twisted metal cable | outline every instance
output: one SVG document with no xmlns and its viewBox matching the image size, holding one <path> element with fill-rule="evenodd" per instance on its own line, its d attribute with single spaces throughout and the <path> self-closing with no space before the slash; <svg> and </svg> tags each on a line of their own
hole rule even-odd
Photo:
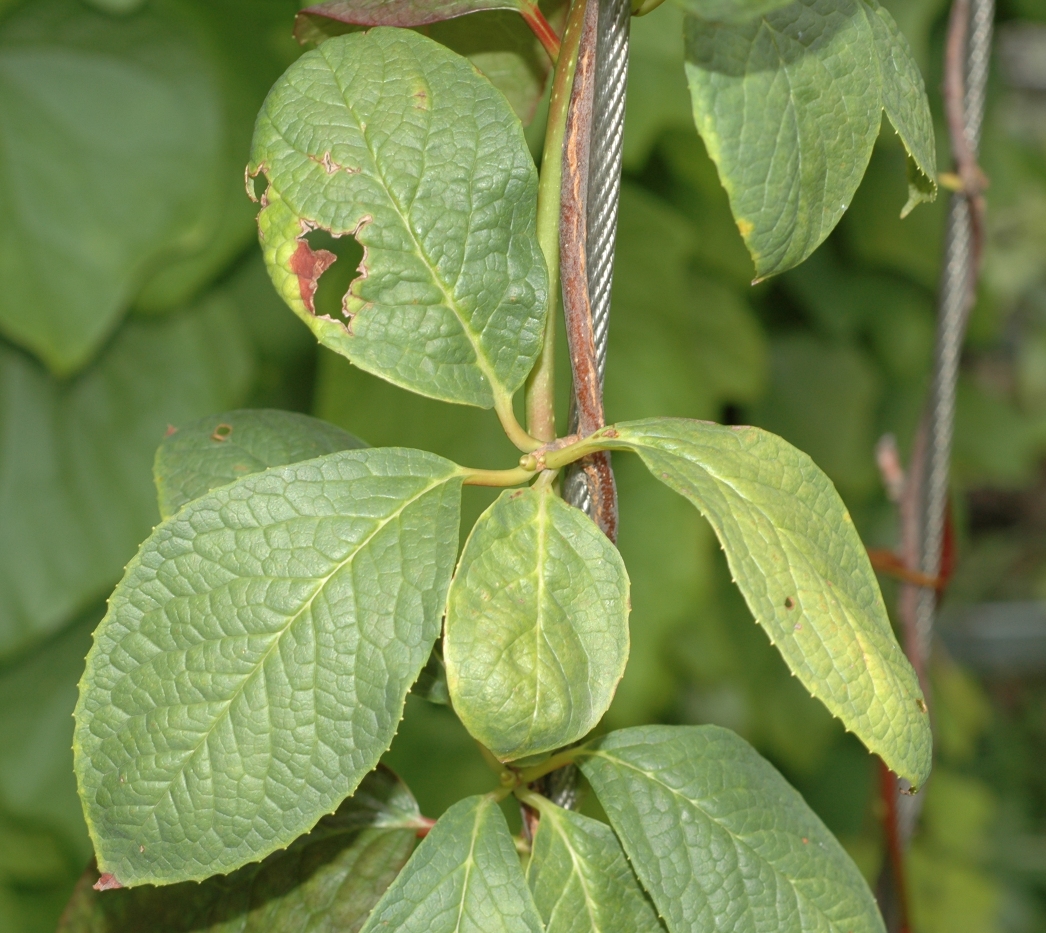
<svg viewBox="0 0 1046 933">
<path fill-rule="evenodd" d="M 623 147 L 629 33 L 631 12 L 629 0 L 597 0 L 600 4 L 597 49 L 597 66 L 588 187 L 587 227 L 588 237 L 586 248 L 589 288 L 598 371 L 601 385 L 605 377 L 613 271 Z M 570 503 L 592 515 L 593 503 L 584 474 L 577 469 L 569 470 L 564 482 L 564 498 Z M 572 405 L 570 431 L 576 430 L 576 418 Z"/>
<path fill-rule="evenodd" d="M 938 326 L 922 499 L 921 572 L 931 577 L 939 576 L 945 530 L 958 375 L 966 326 L 975 297 L 978 257 L 975 210 L 966 193 L 956 193 L 951 197 L 946 232 L 944 260 L 938 306 Z M 971 0 L 965 67 L 964 112 L 965 136 L 973 156 L 978 154 L 984 117 L 987 81 L 991 53 L 995 0 Z M 924 587 L 919 594 L 915 627 L 920 657 L 927 658 L 930 649 L 936 608 L 936 591 Z"/>
</svg>

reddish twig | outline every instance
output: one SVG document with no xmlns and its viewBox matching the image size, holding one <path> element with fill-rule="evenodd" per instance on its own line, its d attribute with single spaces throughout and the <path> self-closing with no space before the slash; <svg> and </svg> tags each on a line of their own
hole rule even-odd
<svg viewBox="0 0 1046 933">
<path fill-rule="evenodd" d="M 541 43 L 553 63 L 557 63 L 560 52 L 561 45 L 559 37 L 540 9 L 536 0 L 526 0 L 521 5 L 520 12 L 524 20 Z"/>
</svg>

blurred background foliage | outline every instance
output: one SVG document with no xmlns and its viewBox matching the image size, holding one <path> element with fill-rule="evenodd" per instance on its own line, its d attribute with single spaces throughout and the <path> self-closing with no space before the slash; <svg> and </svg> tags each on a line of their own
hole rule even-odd
<svg viewBox="0 0 1046 933">
<path fill-rule="evenodd" d="M 0 933 L 51 931 L 90 851 L 71 772 L 71 712 L 90 634 L 125 563 L 158 519 L 150 461 L 168 426 L 244 405 L 317 413 L 377 445 L 421 446 L 474 466 L 507 467 L 517 458 L 490 413 L 419 399 L 361 372 L 316 344 L 272 291 L 260 260 L 242 174 L 253 120 L 268 87 L 300 51 L 290 36 L 295 0 L 0 0 Z M 759 286 L 710 162 L 692 126 L 682 66 L 681 13 L 667 4 L 634 23 L 621 219 L 606 400 L 610 420 L 667 414 L 762 425 L 808 451 L 836 482 L 869 547 L 895 547 L 898 524 L 877 475 L 873 452 L 878 437 L 892 432 L 906 455 L 920 412 L 931 363 L 944 199 L 899 221 L 905 194 L 902 148 L 886 128 L 856 199 L 836 233 L 804 266 Z M 992 183 L 984 280 L 966 348 L 957 427 L 954 500 L 960 540 L 958 571 L 946 601 L 933 666 L 938 758 L 909 867 L 916 933 L 1046 931 L 1046 328 L 1046 0 L 1003 1 L 983 163 Z M 623 456 L 615 462 L 621 496 L 621 547 L 633 582 L 632 657 L 605 727 L 651 722 L 720 723 L 746 736 L 800 789 L 874 882 L 883 857 L 875 762 L 789 674 L 737 595 L 707 525 Z M 388 762 L 406 778 L 429 816 L 492 781 L 476 749 L 448 710 L 412 697 Z M 473 58 L 506 92 L 539 144 L 546 63 L 512 14 L 483 14 L 443 29 L 438 38 Z M 888 0 L 923 66 L 937 115 L 946 0 Z M 339 260 L 320 284 L 320 311 L 336 306 L 360 259 L 354 242 L 337 242 Z M 470 488 L 466 501 L 465 530 L 492 496 Z M 949 164 L 942 125 L 940 166 Z M 563 3 L 542 4 L 553 18 Z"/>
</svg>

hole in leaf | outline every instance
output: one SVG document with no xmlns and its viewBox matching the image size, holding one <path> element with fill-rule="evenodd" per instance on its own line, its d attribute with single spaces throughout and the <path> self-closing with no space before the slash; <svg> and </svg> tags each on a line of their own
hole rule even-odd
<svg viewBox="0 0 1046 933">
<path fill-rule="evenodd" d="M 342 300 L 352 282 L 360 276 L 359 267 L 363 259 L 363 247 L 351 236 L 335 237 L 326 230 L 316 229 L 307 233 L 304 238 L 313 251 L 325 250 L 337 257 L 333 264 L 320 276 L 314 298 L 315 314 L 319 316 L 327 316 L 339 321 L 345 320 L 342 308 Z"/>
<path fill-rule="evenodd" d="M 220 423 L 215 429 L 211 436 L 211 439 L 218 442 L 222 442 L 228 439 L 233 432 L 233 427 L 226 423 Z"/>
<path fill-rule="evenodd" d="M 248 177 L 247 183 L 249 187 L 248 194 L 253 190 L 254 197 L 253 199 L 256 203 L 260 201 L 268 186 L 268 180 L 263 172 L 259 172 L 255 177 Z"/>
</svg>

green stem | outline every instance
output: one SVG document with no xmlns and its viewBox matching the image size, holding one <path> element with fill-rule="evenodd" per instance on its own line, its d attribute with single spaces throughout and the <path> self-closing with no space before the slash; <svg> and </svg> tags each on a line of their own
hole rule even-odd
<svg viewBox="0 0 1046 933">
<path fill-rule="evenodd" d="M 519 449 L 527 453 L 531 452 L 541 447 L 544 442 L 533 437 L 520 425 L 515 415 L 511 397 L 497 399 L 495 403 L 495 411 L 506 434 L 511 442 Z"/>
<path fill-rule="evenodd" d="M 556 438 L 554 376 L 555 336 L 561 298 L 559 239 L 564 134 L 582 32 L 586 0 L 573 0 L 570 11 L 554 76 L 539 185 L 537 219 L 537 233 L 548 271 L 549 286 L 548 309 L 542 350 L 534 369 L 527 380 L 526 393 L 527 428 L 530 435 L 546 443 Z"/>
<path fill-rule="evenodd" d="M 587 753 L 586 746 L 577 746 L 562 751 L 554 755 L 539 765 L 519 771 L 519 785 L 528 785 L 554 771 L 573 763 L 579 757 Z"/>
<path fill-rule="evenodd" d="M 465 476 L 464 485 L 502 488 L 516 486 L 526 482 L 534 477 L 536 471 L 522 467 L 514 469 L 498 470 L 464 469 Z"/>
</svg>

